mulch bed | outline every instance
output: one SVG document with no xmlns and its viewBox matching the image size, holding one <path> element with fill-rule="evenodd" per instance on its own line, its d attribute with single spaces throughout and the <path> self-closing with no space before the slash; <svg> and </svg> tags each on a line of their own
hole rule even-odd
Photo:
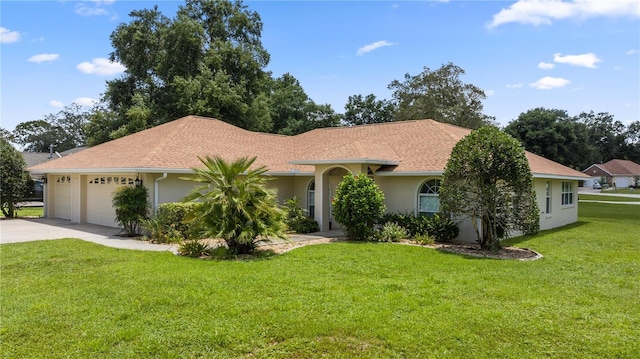
<svg viewBox="0 0 640 359">
<path fill-rule="evenodd" d="M 542 255 L 532 250 L 526 248 L 508 247 L 504 247 L 497 251 L 489 251 L 481 250 L 479 245 L 467 243 L 457 244 L 442 244 L 438 243 L 431 245 L 419 245 L 409 241 L 405 241 L 398 244 L 412 245 L 433 248 L 440 251 L 482 258 L 518 260 L 524 261 L 542 258 Z M 344 239 L 334 238 L 325 238 L 301 242 L 290 242 L 271 244 L 267 242 L 261 244 L 258 248 L 260 250 L 271 250 L 277 254 L 281 254 L 302 246 L 342 241 L 346 241 Z"/>
</svg>

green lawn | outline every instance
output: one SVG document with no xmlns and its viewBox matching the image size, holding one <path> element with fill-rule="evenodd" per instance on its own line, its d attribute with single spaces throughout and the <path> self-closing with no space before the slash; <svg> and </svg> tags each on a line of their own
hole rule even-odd
<svg viewBox="0 0 640 359">
<path fill-rule="evenodd" d="M 640 189 L 633 189 L 633 190 L 626 187 L 624 188 L 619 188 L 615 190 L 609 188 L 609 189 L 602 190 L 601 193 L 618 194 L 640 194 Z"/>
<path fill-rule="evenodd" d="M 149 253 L 114 249 L 72 239 L 1 245 L 0 250 L 1 279 L 0 286 L 0 357 L 63 358 L 180 357 L 235 358 L 561 358 L 640 358 L 640 212 L 623 210 L 633 205 L 580 204 L 580 222 L 559 230 L 544 232 L 532 238 L 513 240 L 514 244 L 540 251 L 545 258 L 530 262 L 470 258 L 420 247 L 389 244 L 336 243 L 304 247 L 270 259 L 249 261 L 206 261 L 177 257 L 168 253 Z"/>
<path fill-rule="evenodd" d="M 42 217 L 43 215 L 43 207 L 24 207 L 17 210 L 17 217 Z M 0 218 L 4 218 L 4 213 L 3 215 L 1 211 L 0 214 Z"/>
<path fill-rule="evenodd" d="M 640 202 L 640 198 L 626 197 L 620 196 L 606 195 L 608 196 L 593 194 L 579 194 L 579 200 L 591 200 L 595 201 L 630 202 Z M 640 195 L 640 190 L 639 193 Z"/>
</svg>

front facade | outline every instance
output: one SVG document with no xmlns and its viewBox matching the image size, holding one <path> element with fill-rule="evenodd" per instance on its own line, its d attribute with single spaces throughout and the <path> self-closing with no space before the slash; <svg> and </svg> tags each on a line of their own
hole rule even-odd
<svg viewBox="0 0 640 359">
<path fill-rule="evenodd" d="M 182 179 L 192 173 L 191 169 L 201 165 L 198 157 L 218 155 L 228 160 L 257 156 L 256 165 L 265 165 L 273 179 L 268 185 L 276 191 L 279 203 L 296 196 L 304 210 L 319 223 L 321 230 L 337 229 L 340 225 L 332 219 L 331 202 L 335 189 L 346 173 L 368 174 L 384 192 L 387 211 L 430 215 L 439 211 L 439 189 L 443 171 L 453 146 L 470 131 L 466 129 L 429 120 L 409 121 L 351 127 L 318 129 L 292 137 L 250 132 L 213 119 L 190 116 L 157 127 L 91 148 L 79 153 L 30 168 L 33 174 L 45 178 L 45 216 L 68 219 L 80 223 L 92 223 L 115 227 L 115 211 L 111 204 L 112 195 L 119 186 L 130 186 L 139 183 L 148 188 L 153 209 L 162 203 L 181 201 L 194 187 L 195 183 Z M 586 178 L 584 174 L 527 152 L 533 175 L 540 213 L 541 229 L 550 229 L 577 221 L 577 182 Z M 460 239 L 474 240 L 472 224 L 462 220 Z"/>
</svg>

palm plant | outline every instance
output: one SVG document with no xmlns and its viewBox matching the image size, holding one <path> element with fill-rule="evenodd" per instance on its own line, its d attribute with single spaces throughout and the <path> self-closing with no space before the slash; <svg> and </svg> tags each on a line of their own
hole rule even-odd
<svg viewBox="0 0 640 359">
<path fill-rule="evenodd" d="M 195 175 L 186 179 L 203 184 L 194 189 L 183 201 L 201 201 L 194 215 L 201 216 L 208 236 L 225 240 L 230 252 L 234 254 L 250 253 L 256 248 L 258 240 L 266 240 L 270 237 L 276 237 L 283 238 L 285 228 L 282 211 L 278 208 L 274 194 L 265 188 L 268 178 L 264 175 L 267 170 L 263 165 L 254 169 L 250 169 L 256 159 L 245 157 L 229 163 L 217 156 L 213 158 L 208 156 L 199 160 L 205 165 L 204 169 L 193 168 Z"/>
</svg>

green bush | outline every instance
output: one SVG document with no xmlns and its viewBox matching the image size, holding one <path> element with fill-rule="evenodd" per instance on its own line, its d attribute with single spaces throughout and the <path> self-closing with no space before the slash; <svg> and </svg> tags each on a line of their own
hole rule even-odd
<svg viewBox="0 0 640 359">
<path fill-rule="evenodd" d="M 448 218 L 443 218 L 436 214 L 434 217 L 430 218 L 429 223 L 428 234 L 433 237 L 438 241 L 443 242 L 451 242 L 458 236 L 459 232 L 459 226 L 455 222 Z"/>
<path fill-rule="evenodd" d="M 345 176 L 337 187 L 333 203 L 333 214 L 336 221 L 341 224 L 349 239 L 354 240 L 366 240 L 371 239 L 374 233 L 374 225 L 378 223 L 385 210 L 384 199 L 384 195 L 372 179 L 364 174 L 356 176 L 350 173 Z"/>
<path fill-rule="evenodd" d="M 178 249 L 179 254 L 185 256 L 196 258 L 205 256 L 209 256 L 211 250 L 209 246 L 200 239 L 190 239 L 182 242 Z"/>
<path fill-rule="evenodd" d="M 387 222 L 383 227 L 376 235 L 375 238 L 377 241 L 384 242 L 397 242 L 402 239 L 405 239 L 409 237 L 407 230 L 398 224 L 394 222 Z"/>
<path fill-rule="evenodd" d="M 459 232 L 459 227 L 455 222 L 448 218 L 443 218 L 436 214 L 432 217 L 422 216 L 416 216 L 409 212 L 404 213 L 388 213 L 384 215 L 379 223 L 384 226 L 390 223 L 394 223 L 405 229 L 409 237 L 415 239 L 421 236 L 428 236 L 440 242 L 450 242 L 458 236 Z"/>
<path fill-rule="evenodd" d="M 288 229 L 302 234 L 307 233 L 318 232 L 319 228 L 318 223 L 313 219 L 304 215 L 303 211 L 299 206 L 299 199 L 296 197 L 286 200 L 284 205 L 285 215 L 284 221 Z"/>
<path fill-rule="evenodd" d="M 115 209 L 116 218 L 116 222 L 122 226 L 127 236 L 135 236 L 140 234 L 140 224 L 142 220 L 146 219 L 149 211 L 148 192 L 147 188 L 143 186 L 138 186 L 132 187 L 126 186 L 118 189 L 113 197 L 113 205 Z"/>
<path fill-rule="evenodd" d="M 199 217 L 195 216 L 194 212 L 198 204 L 190 202 L 191 203 L 164 203 L 159 205 L 155 216 L 142 222 L 142 227 L 148 232 L 147 235 L 153 243 L 178 243 L 184 240 L 191 239 L 198 239 L 203 237 L 204 233 L 202 221 Z"/>
<path fill-rule="evenodd" d="M 426 245 L 434 244 L 435 242 L 434 238 L 430 236 L 427 234 L 422 234 L 418 235 L 413 238 L 417 244 Z"/>
<path fill-rule="evenodd" d="M 408 236 L 412 238 L 418 235 L 427 234 L 429 226 L 430 219 L 425 216 L 416 216 L 410 212 L 403 213 L 388 213 L 384 215 L 380 224 L 384 226 L 387 223 L 396 223 L 405 229 L 406 229 Z"/>
</svg>

